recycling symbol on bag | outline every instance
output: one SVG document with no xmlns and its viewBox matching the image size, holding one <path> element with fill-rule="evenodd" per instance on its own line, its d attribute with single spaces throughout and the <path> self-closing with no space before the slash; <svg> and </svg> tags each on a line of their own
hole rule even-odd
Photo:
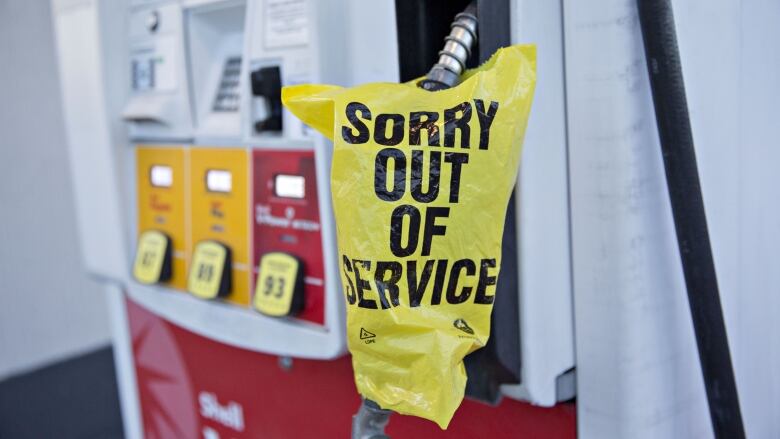
<svg viewBox="0 0 780 439">
<path fill-rule="evenodd" d="M 475 334 L 474 333 L 474 330 L 470 327 L 464 319 L 461 318 L 454 320 L 453 325 L 454 327 L 462 331 L 471 335 Z"/>
<path fill-rule="evenodd" d="M 373 333 L 361 327 L 360 332 L 360 338 L 362 341 L 363 339 L 366 344 L 370 344 L 375 342 L 375 337 L 377 336 Z"/>
</svg>

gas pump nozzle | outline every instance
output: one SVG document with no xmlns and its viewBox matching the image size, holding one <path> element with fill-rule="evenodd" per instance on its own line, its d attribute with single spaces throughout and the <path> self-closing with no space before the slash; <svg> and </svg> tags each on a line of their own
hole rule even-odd
<svg viewBox="0 0 780 439">
<path fill-rule="evenodd" d="M 476 1 L 472 1 L 463 12 L 456 15 L 451 27 L 451 32 L 445 39 L 445 46 L 439 53 L 439 60 L 431 69 L 423 80 L 418 83 L 419 87 L 429 91 L 436 91 L 453 87 L 458 83 L 460 76 L 466 67 L 466 62 L 471 53 L 471 49 L 477 40 L 477 28 L 478 22 Z"/>
<path fill-rule="evenodd" d="M 382 409 L 377 403 L 368 399 L 363 399 L 358 412 L 353 416 L 352 425 L 352 432 L 351 439 L 389 439 L 384 430 L 389 421 L 390 416 L 393 412 L 389 410 Z"/>
</svg>

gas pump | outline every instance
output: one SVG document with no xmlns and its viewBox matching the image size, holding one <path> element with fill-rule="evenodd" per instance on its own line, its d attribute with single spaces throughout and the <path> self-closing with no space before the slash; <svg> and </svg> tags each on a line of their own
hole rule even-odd
<svg viewBox="0 0 780 439">
<path fill-rule="evenodd" d="M 282 85 L 315 81 L 342 83 L 374 79 L 396 80 L 394 70 L 348 69 L 349 50 L 327 52 L 326 47 L 346 47 L 348 34 L 356 31 L 337 19 L 346 9 L 345 2 L 277 1 L 130 1 L 121 7 L 97 1 L 75 5 L 57 1 L 56 8 L 65 93 L 70 132 L 79 137 L 86 127 L 111 130 L 110 136 L 71 140 L 74 164 L 91 163 L 106 174 L 75 169 L 79 198 L 87 202 L 82 216 L 84 241 L 97 243 L 84 249 L 93 271 L 121 289 L 127 299 L 116 318 L 118 351 L 122 351 L 120 380 L 127 384 L 123 396 L 129 436 L 137 435 L 139 422 L 146 433 L 174 428 L 187 437 L 194 427 L 187 416 L 157 426 L 152 418 L 159 414 L 151 401 L 160 396 L 146 370 L 195 378 L 199 353 L 188 359 L 181 346 L 226 346 L 248 352 L 299 358 L 333 359 L 344 354 L 343 307 L 337 277 L 329 192 L 329 149 L 327 143 L 281 109 L 280 92 Z M 108 90 L 125 92 L 89 109 L 98 119 L 73 119 L 84 107 L 79 95 L 90 90 L 100 94 Z M 205 392 L 182 388 L 182 395 L 219 410 L 226 396 L 212 387 Z M 143 335 L 168 325 L 186 330 L 187 341 L 158 336 L 153 343 Z M 356 29 L 372 21 L 366 8 L 352 10 Z M 99 203 L 109 208 L 105 225 L 86 211 Z M 84 63 L 83 44 L 91 39 L 97 42 L 91 64 Z M 245 410 L 253 403 L 231 398 Z M 173 401 L 167 412 L 190 401 Z M 124 74 L 107 75 L 103 68 Z M 80 80 L 97 75 L 92 83 Z M 372 78 L 360 79 L 361 70 Z M 359 63 L 361 54 L 350 57 Z"/>
<path fill-rule="evenodd" d="M 73 163 L 85 260 L 112 292 L 117 360 L 127 436 L 210 437 L 291 437 L 317 430 L 339 434 L 349 431 L 349 416 L 359 405 L 345 351 L 344 297 L 340 284 L 330 192 L 331 144 L 280 106 L 281 87 L 301 83 L 357 84 L 367 82 L 407 80 L 429 70 L 452 20 L 467 2 L 377 2 L 371 6 L 352 0 L 315 1 L 307 0 L 134 0 L 120 6 L 102 1 L 72 2 L 55 0 L 57 30 L 71 157 Z M 522 186 L 552 185 L 554 196 L 543 200 L 523 191 L 514 197 L 515 213 L 507 217 L 501 300 L 491 341 L 469 369 L 470 395 L 496 404 L 502 395 L 548 407 L 573 396 L 573 353 L 568 265 L 560 265 L 561 277 L 543 281 L 533 274 L 540 266 L 568 261 L 568 221 L 536 221 L 526 213 L 541 208 L 555 218 L 566 218 L 565 143 L 555 136 L 563 120 L 557 117 L 529 124 Z M 556 47 L 542 24 L 532 26 L 525 13 L 554 19 L 554 6 L 501 3 L 497 9 L 478 1 L 482 30 L 470 66 L 486 58 L 497 48 L 519 39 Z M 511 400 L 492 408 L 467 401 L 462 423 L 492 415 L 498 431 L 513 432 L 509 415 L 528 409 Z M 540 51 L 540 68 L 560 69 L 559 51 Z M 394 420 L 390 428 L 437 432 L 437 426 Z M 293 421 L 285 412 L 320 413 L 307 424 Z M 556 412 L 563 429 L 574 425 L 571 408 Z M 96 99 L 84 115 L 84 93 Z M 102 220 L 91 213 L 97 205 L 107 212 Z M 539 84 L 554 99 L 555 84 Z M 562 104 L 549 104 L 552 114 L 562 113 Z"/>
<path fill-rule="evenodd" d="M 316 45 L 344 40 L 344 31 L 316 25 L 317 7 L 301 1 L 295 4 L 222 1 L 158 4 L 139 7 L 130 12 L 133 94 L 123 113 L 136 148 L 138 229 L 137 266 L 142 263 L 147 234 L 154 230 L 168 237 L 172 250 L 167 252 L 173 272 L 154 286 L 130 284 L 128 295 L 160 316 L 213 339 L 261 352 L 309 358 L 335 358 L 344 352 L 343 320 L 334 262 L 333 222 L 321 213 L 329 211 L 327 167 L 329 150 L 323 140 L 303 130 L 302 125 L 281 111 L 280 92 L 282 84 L 323 79 L 345 82 L 344 73 L 320 62 Z M 281 265 L 278 259 L 287 257 L 296 266 L 290 281 L 265 272 Z M 165 116 L 163 108 L 184 108 L 192 111 L 176 111 L 177 119 Z M 225 330 L 225 321 L 241 321 L 240 330 Z M 177 84 L 159 83 L 159 76 L 182 79 Z M 154 178 L 161 175 L 171 180 L 157 185 Z M 286 27 L 276 22 L 276 14 L 288 21 Z M 173 45 L 183 50 L 163 52 Z"/>
<path fill-rule="evenodd" d="M 350 417 L 361 405 L 344 342 L 344 293 L 339 286 L 329 174 L 332 146 L 280 106 L 280 88 L 301 83 L 328 83 L 340 86 L 419 79 L 437 62 L 454 18 L 469 0 L 51 0 L 68 155 L 83 267 L 104 286 L 112 323 L 113 345 L 126 437 L 344 437 L 350 433 Z M 729 377 L 734 374 L 743 405 L 745 429 L 752 435 L 769 435 L 777 429 L 770 412 L 777 395 L 776 356 L 764 355 L 765 336 L 773 333 L 775 295 L 762 294 L 778 282 L 769 257 L 773 235 L 763 194 L 772 175 L 771 122 L 776 84 L 766 67 L 778 64 L 761 43 L 773 40 L 777 10 L 763 3 L 737 8 L 715 1 L 696 8 L 677 8 L 678 24 L 673 26 L 668 2 L 477 0 L 478 36 L 464 67 L 477 66 L 499 47 L 517 43 L 537 44 L 537 80 L 517 185 L 503 225 L 502 263 L 489 344 L 467 359 L 468 393 L 445 431 L 422 419 L 394 414 L 385 431 L 392 437 L 609 437 L 625 435 L 659 437 L 708 435 L 706 395 L 716 407 L 737 401 Z M 698 212 L 681 220 L 685 230 L 706 237 L 696 179 L 674 179 L 695 170 L 685 105 L 672 105 L 682 116 L 659 122 L 652 109 L 687 101 L 700 157 L 701 183 L 729 338 L 733 348 L 702 351 L 705 364 L 734 353 L 734 366 L 700 372 L 683 289 L 715 279 L 706 239 L 698 239 L 682 271 L 666 188 L 680 186 L 687 191 L 672 193 L 677 210 L 694 207 Z M 669 128 L 681 128 L 686 157 L 669 162 L 688 166 L 668 180 L 656 144 Z M 716 313 L 695 314 L 703 301 L 717 306 L 711 281 L 693 303 L 697 328 L 717 327 L 701 335 L 724 334 Z M 704 277 L 690 276 L 691 258 L 705 262 Z M 710 392 L 717 376 L 726 377 L 726 391 Z M 680 56 L 672 52 L 675 29 L 680 34 Z M 638 14 L 637 3 L 665 8 Z M 679 61 L 691 87 L 683 94 Z M 347 335 L 373 340 L 371 329 Z M 574 395 L 576 365 L 577 405 L 565 401 Z"/>
</svg>

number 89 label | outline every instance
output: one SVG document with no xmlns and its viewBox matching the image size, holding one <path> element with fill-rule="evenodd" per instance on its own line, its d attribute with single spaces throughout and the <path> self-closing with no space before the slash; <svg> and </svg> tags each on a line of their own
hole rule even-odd
<svg viewBox="0 0 780 439">
<path fill-rule="evenodd" d="M 229 248 L 215 241 L 201 241 L 195 247 L 188 280 L 188 289 L 193 295 L 202 299 L 213 299 L 226 296 L 229 292 L 231 285 L 231 256 Z"/>
<path fill-rule="evenodd" d="M 278 317 L 292 315 L 299 311 L 302 305 L 302 283 L 303 273 L 301 261 L 289 254 L 278 252 L 264 254 L 260 261 L 253 303 L 254 308 L 264 314 Z"/>
</svg>

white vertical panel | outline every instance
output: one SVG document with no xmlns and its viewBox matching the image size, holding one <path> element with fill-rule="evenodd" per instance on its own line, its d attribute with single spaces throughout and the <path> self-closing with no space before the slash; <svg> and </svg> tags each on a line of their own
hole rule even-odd
<svg viewBox="0 0 780 439">
<path fill-rule="evenodd" d="M 567 71 L 573 214 L 575 291 L 579 390 L 578 398 L 580 434 L 584 437 L 684 437 L 712 435 L 672 227 L 633 1 L 603 1 L 586 6 L 566 1 Z M 675 2 L 675 16 L 703 194 L 747 437 L 776 437 L 780 432 L 777 414 L 780 407 L 780 345 L 776 339 L 780 331 L 780 275 L 774 255 L 780 243 L 780 208 L 775 200 L 780 183 L 777 126 L 780 96 L 780 52 L 776 41 L 780 41 L 780 3 L 767 0 L 722 0 L 706 2 Z"/>
<path fill-rule="evenodd" d="M 634 0 L 577 2 L 564 1 L 572 222 L 572 232 L 578 388 L 578 431 L 582 438 L 629 437 L 633 438 L 698 437 L 711 435 L 686 297 L 667 193 Z"/>
<path fill-rule="evenodd" d="M 127 303 L 125 295 L 121 288 L 115 285 L 105 285 L 104 292 L 107 297 L 108 305 L 107 309 L 112 325 L 113 355 L 119 392 L 124 434 L 127 439 L 142 438 L 142 422 L 132 345 L 128 316 L 126 307 Z"/>
<path fill-rule="evenodd" d="M 568 165 L 567 160 L 562 11 L 560 1 L 517 0 L 512 3 L 512 43 L 535 43 L 537 47 L 537 81 L 534 99 L 525 138 L 518 184 L 517 206 L 520 298 L 519 303 L 521 347 L 521 385 L 503 387 L 504 394 L 546 406 L 554 405 L 558 400 L 557 378 L 574 366 L 574 339 L 570 257 L 568 179 Z M 571 389 L 561 389 L 564 397 L 571 397 Z"/>
<path fill-rule="evenodd" d="M 711 105 L 732 105 L 739 108 L 738 120 L 720 122 L 739 126 L 739 141 L 729 147 L 740 151 L 740 171 L 735 171 L 735 163 L 721 163 L 721 174 L 738 173 L 739 204 L 732 208 L 739 210 L 735 274 L 738 284 L 724 299 L 728 305 L 727 312 L 730 334 L 743 415 L 749 438 L 780 437 L 780 325 L 780 271 L 777 256 L 780 240 L 780 144 L 777 125 L 780 121 L 780 25 L 780 3 L 775 0 L 744 0 L 739 3 L 739 58 L 721 61 L 737 64 L 740 72 L 736 102 L 721 102 L 716 93 L 707 95 Z M 711 199 L 722 201 L 715 193 Z"/>
<path fill-rule="evenodd" d="M 347 44 L 349 53 L 350 71 L 349 85 L 356 85 L 368 82 L 398 82 L 400 73 L 399 68 L 395 11 L 395 5 L 393 0 L 373 0 L 369 2 L 362 0 L 347 0 L 345 15 L 349 21 Z"/>
<path fill-rule="evenodd" d="M 116 159 L 119 147 L 111 133 L 112 119 L 118 120 L 118 114 L 112 114 L 106 94 L 116 94 L 116 87 L 122 85 L 105 81 L 102 45 L 115 40 L 102 36 L 97 2 L 86 1 L 65 6 L 66 2 L 53 1 L 56 46 L 57 44 L 62 101 L 76 210 L 76 214 L 83 260 L 88 272 L 96 275 L 118 279 L 126 279 L 128 270 L 127 254 L 124 237 L 126 223 L 123 214 L 123 203 L 120 197 L 120 174 Z M 116 6 L 116 13 L 122 13 L 121 6 Z M 122 47 L 112 49 L 109 53 L 118 51 Z"/>
<path fill-rule="evenodd" d="M 131 226 L 126 220 L 128 211 L 133 211 L 133 199 L 122 196 L 127 168 L 121 159 L 128 156 L 126 134 L 119 114 L 128 94 L 127 49 L 125 42 L 126 5 L 124 1 L 76 0 L 52 0 L 52 6 L 66 136 L 76 209 L 76 215 L 84 265 L 89 273 L 125 283 L 129 270 L 128 252 L 125 239 Z M 140 414 L 124 295 L 120 286 L 108 284 L 104 289 L 108 304 L 105 311 L 111 318 L 113 348 L 120 398 L 125 438 L 141 438 Z"/>
<path fill-rule="evenodd" d="M 0 379 L 105 346 L 109 341 L 109 320 L 105 314 L 105 304 L 101 288 L 84 274 L 80 257 L 67 148 L 60 102 L 50 4 L 46 2 L 0 1 Z"/>
</svg>

